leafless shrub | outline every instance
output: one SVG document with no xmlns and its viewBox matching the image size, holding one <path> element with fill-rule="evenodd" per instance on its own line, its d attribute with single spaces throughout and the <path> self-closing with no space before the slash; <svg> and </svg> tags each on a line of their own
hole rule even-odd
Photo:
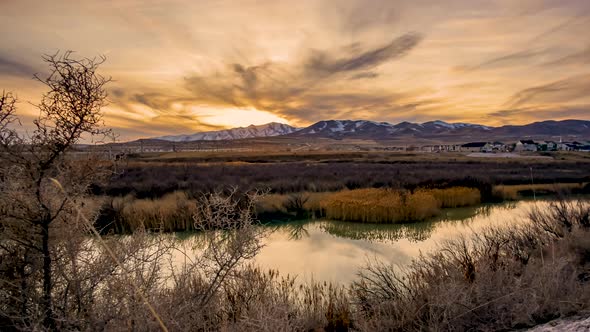
<svg viewBox="0 0 590 332">
<path fill-rule="evenodd" d="M 590 309 L 588 305 L 590 298 L 590 268 L 590 243 L 588 239 L 588 230 L 584 226 L 589 206 L 587 202 L 567 202 L 553 203 L 545 212 L 535 211 L 531 216 L 531 223 L 521 227 L 501 228 L 491 228 L 477 235 L 470 241 L 462 239 L 445 244 L 440 250 L 430 255 L 421 257 L 405 270 L 373 263 L 361 271 L 359 280 L 352 287 L 354 298 L 363 314 L 356 318 L 361 330 L 445 331 L 464 330 L 481 331 L 514 329 L 539 324 L 560 316 L 564 316 Z"/>
<path fill-rule="evenodd" d="M 530 217 L 534 225 L 540 228 L 547 233 L 556 238 L 563 238 L 575 228 L 590 229 L 590 208 L 586 202 L 580 201 L 575 201 L 564 199 L 560 199 L 552 202 L 549 209 L 535 209 L 530 213 Z"/>
<path fill-rule="evenodd" d="M 37 107 L 40 114 L 34 122 L 34 129 L 30 136 L 20 136 L 14 127 L 18 123 L 15 114 L 15 98 L 5 92 L 0 99 L 0 152 L 3 160 L 0 166 L 0 203 L 2 258 L 9 257 L 14 267 L 21 272 L 16 276 L 6 270 L 1 279 L 9 283 L 17 281 L 18 287 L 10 287 L 9 298 L 15 301 L 1 310 L 3 318 L 23 326 L 41 326 L 48 329 L 56 329 L 57 308 L 54 296 L 55 290 L 62 285 L 55 278 L 55 269 L 59 264 L 68 228 L 75 229 L 79 228 L 72 217 L 75 210 L 75 203 L 86 195 L 88 186 L 108 174 L 108 168 L 97 168 L 103 159 L 96 155 L 72 156 L 67 154 L 83 135 L 100 135 L 109 133 L 102 128 L 100 108 L 105 105 L 106 95 L 105 85 L 111 80 L 98 75 L 96 71 L 105 59 L 76 59 L 70 51 L 46 56 L 42 58 L 50 68 L 48 76 L 35 76 L 36 80 L 48 88 Z M 57 179 L 71 200 L 64 198 L 50 180 Z"/>
</svg>

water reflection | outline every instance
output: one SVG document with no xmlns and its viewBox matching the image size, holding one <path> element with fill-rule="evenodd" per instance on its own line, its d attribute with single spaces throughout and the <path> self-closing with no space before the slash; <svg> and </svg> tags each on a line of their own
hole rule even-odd
<svg viewBox="0 0 590 332">
<path fill-rule="evenodd" d="M 435 227 L 435 222 L 424 222 L 414 225 L 377 225 L 353 223 L 347 223 L 332 221 L 326 221 L 318 225 L 325 232 L 340 237 L 358 240 L 385 242 L 394 242 L 402 239 L 406 239 L 411 242 L 416 242 L 423 241 L 429 238 Z"/>
<path fill-rule="evenodd" d="M 367 260 L 374 259 L 402 266 L 409 264 L 418 255 L 429 252 L 438 247 L 440 243 L 457 238 L 461 234 L 470 234 L 479 232 L 483 229 L 492 226 L 508 226 L 527 221 L 527 215 L 533 206 L 547 206 L 547 202 L 520 201 L 522 202 L 482 205 L 477 207 L 449 209 L 442 215 L 426 222 L 412 224 L 392 225 L 367 224 L 321 220 L 314 220 L 262 226 L 268 231 L 263 240 L 264 247 L 254 261 L 262 267 L 279 270 L 283 274 L 297 275 L 300 280 L 317 280 L 347 283 L 355 279 L 358 269 L 366 264 Z M 198 246 L 199 234 L 183 235 L 191 238 L 187 243 Z"/>
<path fill-rule="evenodd" d="M 255 262 L 264 267 L 276 269 L 285 274 L 296 275 L 305 280 L 311 279 L 347 283 L 355 279 L 357 270 L 366 264 L 367 260 L 375 259 L 402 266 L 409 264 L 412 259 L 423 253 L 427 253 L 438 247 L 440 243 L 456 238 L 461 234 L 475 233 L 492 225 L 510 225 L 524 221 L 531 208 L 536 204 L 546 204 L 546 202 L 514 202 L 516 203 L 489 204 L 473 207 L 444 210 L 444 214 L 426 222 L 396 225 L 380 224 L 369 224 L 322 220 L 314 220 L 303 222 L 294 222 L 271 226 L 273 230 L 264 240 L 265 246 L 257 257 Z"/>
</svg>

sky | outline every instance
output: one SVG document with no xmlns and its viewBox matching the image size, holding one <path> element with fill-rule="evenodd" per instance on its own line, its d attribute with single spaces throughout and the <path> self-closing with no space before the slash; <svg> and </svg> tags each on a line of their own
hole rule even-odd
<svg viewBox="0 0 590 332">
<path fill-rule="evenodd" d="M 14 92 L 20 99 L 19 108 L 24 124 L 39 114 L 31 104 L 39 99 L 44 87 L 30 78 L 46 69 L 41 59 L 42 55 L 71 49 L 80 57 L 107 56 L 107 61 L 100 67 L 100 74 L 114 78 L 109 87 L 109 105 L 104 108 L 105 124 L 116 131 L 122 140 L 220 129 L 275 121 L 302 127 L 326 119 L 362 119 L 395 123 L 403 121 L 422 122 L 440 119 L 449 122 L 468 122 L 488 125 L 521 124 L 550 119 L 590 119 L 590 0 L 296 0 L 166 0 L 89 0 L 65 1 L 0 0 L 0 89 Z"/>
</svg>

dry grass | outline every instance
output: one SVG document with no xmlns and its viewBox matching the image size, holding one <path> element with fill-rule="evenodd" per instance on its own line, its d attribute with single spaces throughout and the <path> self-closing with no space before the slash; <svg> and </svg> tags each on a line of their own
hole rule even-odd
<svg viewBox="0 0 590 332">
<path fill-rule="evenodd" d="M 502 185 L 494 186 L 492 192 L 493 196 L 506 200 L 516 200 L 523 197 L 524 195 L 531 196 L 534 194 L 539 195 L 568 193 L 574 190 L 580 190 L 584 188 L 584 183 L 550 183 L 548 184 L 532 184 L 510 185 Z"/>
<path fill-rule="evenodd" d="M 433 189 L 426 191 L 435 197 L 439 203 L 439 207 L 446 208 L 452 208 L 464 206 L 478 205 L 481 201 L 481 195 L 479 190 L 475 188 L 459 187 L 451 187 L 453 188 L 441 189 Z"/>
<path fill-rule="evenodd" d="M 385 189 L 356 189 L 358 190 L 342 191 L 331 195 L 321 202 L 321 206 L 325 211 L 327 218 L 337 220 L 384 223 L 391 223 L 408 221 L 421 220 L 435 215 L 438 211 L 438 202 L 434 196 L 424 191 L 418 191 L 411 193 Z"/>
<path fill-rule="evenodd" d="M 547 210 L 539 210 L 531 214 L 531 223 L 518 228 L 491 229 L 479 234 L 471 241 L 462 238 L 446 244 L 438 251 L 428 256 L 422 256 L 404 271 L 377 263 L 370 265 L 360 273 L 360 280 L 353 285 L 353 297 L 360 306 L 362 314 L 357 317 L 357 329 L 371 331 L 488 331 L 520 329 L 544 323 L 555 318 L 587 312 L 590 308 L 590 207 L 587 202 L 557 202 Z"/>
<path fill-rule="evenodd" d="M 275 220 L 304 219 L 322 217 L 338 220 L 384 223 L 419 221 L 436 215 L 440 208 L 474 205 L 480 202 L 479 189 L 460 187 L 445 189 L 421 189 L 410 192 L 387 189 L 368 189 L 346 190 L 338 192 L 302 192 L 285 195 L 281 194 L 268 194 L 258 201 L 255 210 L 261 220 Z M 199 205 L 197 199 L 191 199 L 185 192 L 177 191 L 161 198 L 151 199 L 137 199 L 130 195 L 108 199 L 102 211 L 104 223 L 99 222 L 99 228 L 112 229 L 118 233 L 131 233 L 137 230 L 181 231 L 194 230 L 192 217 Z"/>
<path fill-rule="evenodd" d="M 474 205 L 480 203 L 480 194 L 478 189 L 462 187 L 444 189 L 421 189 L 409 192 L 387 189 L 362 189 L 342 191 L 325 197 L 321 202 L 321 207 L 325 212 L 325 216 L 330 219 L 365 222 L 386 223 L 417 221 L 423 220 L 438 214 L 440 208 Z"/>
<path fill-rule="evenodd" d="M 118 211 L 120 228 L 124 232 L 133 232 L 139 230 L 159 230 L 168 232 L 190 230 L 194 229 L 194 222 L 193 217 L 197 210 L 197 200 L 189 199 L 186 193 L 180 192 L 176 192 L 166 195 L 160 199 L 135 199 L 131 196 L 120 197 L 113 199 L 112 204 L 113 208 Z"/>
</svg>

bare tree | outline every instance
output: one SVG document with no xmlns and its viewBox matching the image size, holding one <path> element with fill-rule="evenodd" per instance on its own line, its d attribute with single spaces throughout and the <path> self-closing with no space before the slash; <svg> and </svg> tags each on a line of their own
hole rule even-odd
<svg viewBox="0 0 590 332">
<path fill-rule="evenodd" d="M 104 56 L 97 59 L 76 59 L 71 51 L 44 56 L 43 60 L 50 67 L 47 76 L 36 75 L 35 79 L 49 88 L 36 106 L 40 114 L 34 122 L 34 131 L 28 136 L 19 134 L 14 127 L 18 122 L 16 112 L 16 99 L 9 93 L 3 93 L 0 99 L 0 152 L 2 159 L 0 166 L 0 226 L 2 231 L 1 246 L 3 263 L 11 256 L 18 275 L 11 280 L 18 280 L 20 285 L 10 285 L 15 292 L 21 317 L 31 317 L 32 303 L 31 298 L 39 296 L 40 318 L 45 329 L 56 329 L 52 294 L 54 288 L 53 271 L 57 250 L 56 244 L 60 241 L 58 229 L 66 227 L 74 210 L 71 202 L 80 201 L 86 193 L 89 185 L 99 177 L 105 175 L 99 158 L 91 155 L 69 153 L 84 135 L 100 135 L 109 133 L 102 126 L 101 109 L 106 103 L 107 94 L 105 85 L 111 80 L 97 74 L 97 69 L 105 60 Z M 59 195 L 51 180 L 55 178 L 60 182 L 67 196 Z M 35 323 L 23 318 L 22 324 L 29 325 Z M 39 273 L 41 277 L 41 287 L 36 287 Z M 4 319 L 13 319 L 12 313 L 6 313 Z M 10 283 L 10 278 L 2 278 L 2 283 Z M 36 294 L 38 288 L 42 289 L 40 295 Z"/>
<path fill-rule="evenodd" d="M 163 270 L 164 258 L 179 250 L 163 236 L 155 237 L 140 233 L 123 240 L 113 237 L 101 238 L 93 226 L 100 203 L 99 198 L 90 196 L 88 186 L 112 174 L 108 156 L 78 151 L 76 145 L 84 135 L 92 136 L 109 134 L 103 130 L 100 111 L 107 98 L 105 86 L 110 81 L 96 73 L 104 59 L 74 59 L 71 52 L 43 57 L 50 69 L 48 76 L 35 76 L 37 80 L 49 88 L 37 106 L 40 115 L 34 122 L 34 131 L 29 135 L 20 134 L 17 129 L 20 123 L 16 113 L 17 99 L 10 93 L 3 92 L 0 98 L 0 236 L 0 329 L 27 330 L 119 330 L 125 327 L 138 330 L 167 330 L 167 325 L 183 330 L 199 330 L 220 329 L 227 316 L 224 295 L 232 284 L 241 283 L 247 288 L 249 280 L 241 270 L 246 262 L 260 252 L 262 229 L 257 227 L 253 211 L 259 192 L 240 194 L 235 189 L 225 193 L 213 193 L 203 196 L 198 202 L 195 228 L 200 230 L 201 249 L 196 253 L 188 252 L 191 261 L 178 270 Z M 89 238 L 88 233 L 96 235 L 96 240 Z"/>
</svg>

